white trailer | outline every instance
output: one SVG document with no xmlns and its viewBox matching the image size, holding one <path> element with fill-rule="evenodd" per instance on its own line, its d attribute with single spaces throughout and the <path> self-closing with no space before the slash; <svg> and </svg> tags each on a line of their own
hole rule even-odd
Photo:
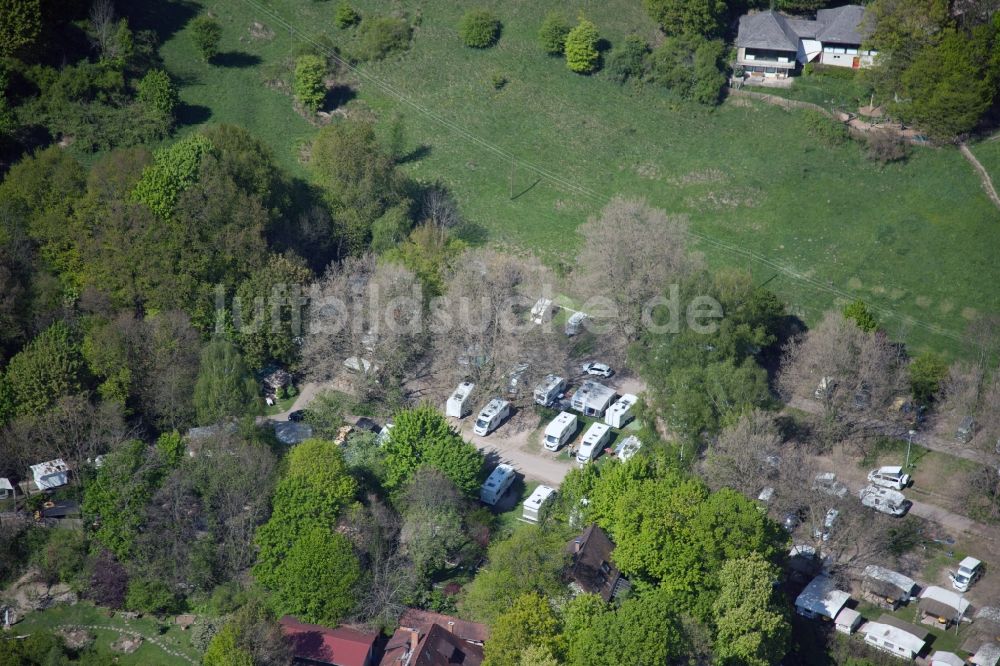
<svg viewBox="0 0 1000 666">
<path fill-rule="evenodd" d="M 534 388 L 534 401 L 543 406 L 547 406 L 551 404 L 563 394 L 566 388 L 566 380 L 554 374 L 549 374 Z"/>
<path fill-rule="evenodd" d="M 615 395 L 615 391 L 609 387 L 594 381 L 588 380 L 581 384 L 572 397 L 571 404 L 572 408 L 587 416 L 601 418 L 612 401 Z"/>
<path fill-rule="evenodd" d="M 470 397 L 475 385 L 470 382 L 461 382 L 448 399 L 446 406 L 446 416 L 462 419 L 471 412 Z"/>
<path fill-rule="evenodd" d="M 859 496 L 862 504 L 867 507 L 872 508 L 880 512 L 895 516 L 902 516 L 907 510 L 908 506 L 904 495 L 898 491 L 888 488 L 873 486 L 868 486 L 860 491 Z"/>
<path fill-rule="evenodd" d="M 642 445 L 638 437 L 634 435 L 630 435 L 615 446 L 614 453 L 622 462 L 626 462 L 640 450 Z"/>
<path fill-rule="evenodd" d="M 585 433 L 579 450 L 577 456 L 577 462 L 581 464 L 585 464 L 596 458 L 608 442 L 611 435 L 611 427 L 604 423 L 594 422 Z"/>
<path fill-rule="evenodd" d="M 577 416 L 569 412 L 561 412 L 546 428 L 543 439 L 545 449 L 552 451 L 556 451 L 571 438 L 576 431 L 577 423 Z"/>
<path fill-rule="evenodd" d="M 475 423 L 474 429 L 474 433 L 479 436 L 485 436 L 500 426 L 505 419 L 510 415 L 510 402 L 498 398 L 494 398 L 487 403 L 480 412 Z"/>
<path fill-rule="evenodd" d="M 548 486 L 540 485 L 535 490 L 528 499 L 524 501 L 523 506 L 522 520 L 527 522 L 538 523 L 543 506 L 555 495 L 556 490 Z"/>
<path fill-rule="evenodd" d="M 480 492 L 480 498 L 482 502 L 491 506 L 495 505 L 511 486 L 516 479 L 516 471 L 511 465 L 505 464 L 499 464 L 491 473 L 482 486 Z"/>
<path fill-rule="evenodd" d="M 614 428 L 624 428 L 634 417 L 631 410 L 637 401 L 637 397 L 632 394 L 623 394 L 607 411 L 604 418 L 605 423 Z"/>
</svg>

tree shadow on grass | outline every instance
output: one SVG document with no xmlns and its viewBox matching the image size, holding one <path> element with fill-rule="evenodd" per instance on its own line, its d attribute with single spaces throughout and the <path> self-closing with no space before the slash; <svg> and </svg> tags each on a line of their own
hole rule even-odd
<svg viewBox="0 0 1000 666">
<path fill-rule="evenodd" d="M 327 90 L 321 109 L 328 112 L 340 107 L 344 105 L 356 97 L 356 91 L 350 86 L 337 84 Z"/>
<path fill-rule="evenodd" d="M 466 221 L 452 230 L 455 237 L 471 245 L 481 245 L 486 243 L 489 239 L 489 231 L 483 226 L 473 222 Z"/>
<path fill-rule="evenodd" d="M 126 3 L 118 3 L 118 7 L 129 21 L 130 27 L 134 30 L 148 29 L 155 31 L 161 44 L 178 32 L 195 16 L 201 11 L 201 6 L 197 3 L 186 0 L 132 0 Z"/>
<path fill-rule="evenodd" d="M 222 67 L 239 69 L 256 66 L 261 64 L 262 60 L 259 56 L 241 51 L 230 51 L 217 54 L 212 59 L 212 64 Z"/>
<path fill-rule="evenodd" d="M 422 144 L 397 159 L 397 163 L 401 164 L 418 161 L 429 155 L 432 149 L 430 145 L 426 144 Z"/>
<path fill-rule="evenodd" d="M 182 103 L 178 108 L 176 113 L 178 125 L 197 125 L 205 123 L 211 118 L 212 114 L 211 109 L 205 106 Z"/>
</svg>

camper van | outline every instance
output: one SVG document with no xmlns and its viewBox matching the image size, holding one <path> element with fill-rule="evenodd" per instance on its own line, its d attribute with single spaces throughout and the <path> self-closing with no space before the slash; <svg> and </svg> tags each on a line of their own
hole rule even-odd
<svg viewBox="0 0 1000 666">
<path fill-rule="evenodd" d="M 615 446 L 614 451 L 615 455 L 623 462 L 627 462 L 632 457 L 641 449 L 642 444 L 638 437 L 631 435 L 621 441 Z"/>
<path fill-rule="evenodd" d="M 546 450 L 552 451 L 556 451 L 572 437 L 576 430 L 577 423 L 577 419 L 574 414 L 567 412 L 561 412 L 546 428 L 544 434 L 544 446 Z"/>
<path fill-rule="evenodd" d="M 960 592 L 966 592 L 969 588 L 983 573 L 982 561 L 972 557 L 965 557 L 960 563 L 957 571 L 948 573 L 954 588 Z"/>
<path fill-rule="evenodd" d="M 609 441 L 611 434 L 611 427 L 606 424 L 595 422 L 590 427 L 585 433 L 577 455 L 577 461 L 581 464 L 585 464 L 596 458 Z"/>
<path fill-rule="evenodd" d="M 563 394 L 566 388 L 566 379 L 553 374 L 549 374 L 534 388 L 534 401 L 543 406 L 549 406 Z"/>
<path fill-rule="evenodd" d="M 907 503 L 903 494 L 895 490 L 888 488 L 873 486 L 868 486 L 860 491 L 859 496 L 862 504 L 867 507 L 872 508 L 880 512 L 895 516 L 900 516 L 904 514 L 908 508 Z"/>
<path fill-rule="evenodd" d="M 910 476 L 903 472 L 902 466 L 883 466 L 869 472 L 868 477 L 870 484 L 896 490 L 902 490 L 907 487 L 910 481 Z"/>
<path fill-rule="evenodd" d="M 479 436 L 486 436 L 500 426 L 505 419 L 510 415 L 510 402 L 498 398 L 494 398 L 482 409 L 478 416 L 474 426 L 474 433 Z"/>
<path fill-rule="evenodd" d="M 527 522 L 538 523 L 542 509 L 546 502 L 555 495 L 556 491 L 552 488 L 544 485 L 540 485 L 523 504 L 522 520 Z"/>
<path fill-rule="evenodd" d="M 488 505 L 493 506 L 498 502 L 516 480 L 516 474 L 515 470 L 511 465 L 505 464 L 499 464 L 491 473 L 481 488 L 480 493 L 480 497 L 481 501 Z"/>
<path fill-rule="evenodd" d="M 461 419 L 471 412 L 470 399 L 474 384 L 470 382 L 461 382 L 448 399 L 446 406 L 446 416 Z"/>
<path fill-rule="evenodd" d="M 616 428 L 624 428 L 634 417 L 631 410 L 637 401 L 637 397 L 632 394 L 624 394 L 618 401 L 613 404 L 607 411 L 604 418 L 605 423 L 610 426 Z"/>
</svg>

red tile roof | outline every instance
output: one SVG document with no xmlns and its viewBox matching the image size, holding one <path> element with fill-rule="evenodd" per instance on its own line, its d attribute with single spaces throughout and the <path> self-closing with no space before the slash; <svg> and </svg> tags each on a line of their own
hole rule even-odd
<svg viewBox="0 0 1000 666">
<path fill-rule="evenodd" d="M 399 621 L 400 627 L 413 630 L 427 631 L 428 625 L 437 624 L 446 629 L 451 633 L 465 641 L 477 643 L 483 643 L 488 639 L 489 629 L 484 625 L 459 619 L 455 617 L 424 610 L 410 608 L 405 610 Z"/>
<path fill-rule="evenodd" d="M 280 620 L 283 633 L 290 642 L 294 657 L 335 666 L 369 666 L 373 644 L 377 635 L 357 631 L 346 627 L 331 628 L 300 622 L 292 616 L 284 616 Z"/>
</svg>

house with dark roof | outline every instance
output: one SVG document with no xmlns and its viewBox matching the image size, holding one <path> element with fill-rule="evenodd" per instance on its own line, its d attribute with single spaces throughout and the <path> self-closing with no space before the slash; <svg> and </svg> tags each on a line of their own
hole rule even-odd
<svg viewBox="0 0 1000 666">
<path fill-rule="evenodd" d="M 605 532 L 594 523 L 569 543 L 568 548 L 571 558 L 568 575 L 574 585 L 586 593 L 599 594 L 605 601 L 609 601 L 631 586 L 612 562 L 612 556 L 615 546 Z"/>
<path fill-rule="evenodd" d="M 872 64 L 877 53 L 861 47 L 870 30 L 864 21 L 865 8 L 857 5 L 847 5 L 842 7 L 818 10 L 815 19 L 795 18 L 771 10 L 747 14 L 741 17 L 736 41 L 737 53 L 736 66 L 741 68 L 751 78 L 787 78 L 800 64 L 813 63 L 858 69 Z"/>
<path fill-rule="evenodd" d="M 301 622 L 290 616 L 284 616 L 279 621 L 282 632 L 292 649 L 294 663 L 302 665 L 339 666 L 372 666 L 374 662 L 373 648 L 377 635 L 370 633 L 362 632 L 346 627 L 330 628 Z"/>
<path fill-rule="evenodd" d="M 488 638 L 488 629 L 483 625 L 427 611 L 408 609 L 401 618 L 400 625 L 386 645 L 379 666 L 448 666 L 460 664 L 464 666 L 480 666 L 484 658 L 483 643 Z"/>
</svg>

